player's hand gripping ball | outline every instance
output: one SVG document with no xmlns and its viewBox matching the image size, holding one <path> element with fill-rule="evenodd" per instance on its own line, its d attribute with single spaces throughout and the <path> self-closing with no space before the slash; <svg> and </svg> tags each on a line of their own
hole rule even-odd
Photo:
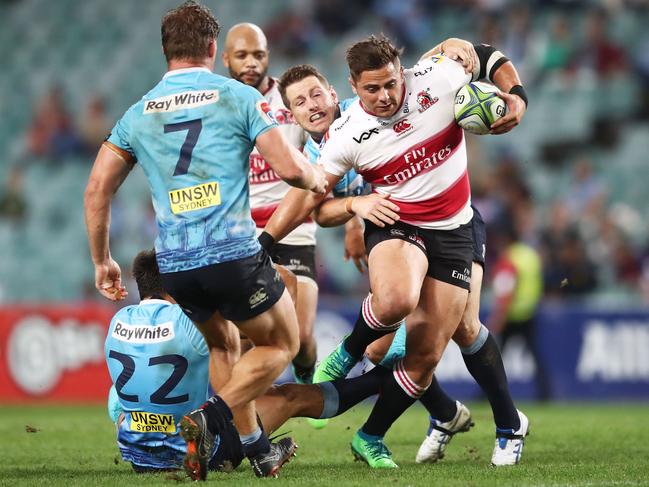
<svg viewBox="0 0 649 487">
<path fill-rule="evenodd" d="M 497 95 L 498 90 L 495 86 L 481 82 L 473 82 L 462 87 L 457 93 L 455 98 L 454 109 L 455 119 L 459 126 L 465 130 L 474 134 L 483 135 L 490 132 L 490 126 L 497 120 L 506 114 L 507 108 L 505 101 Z"/>
</svg>

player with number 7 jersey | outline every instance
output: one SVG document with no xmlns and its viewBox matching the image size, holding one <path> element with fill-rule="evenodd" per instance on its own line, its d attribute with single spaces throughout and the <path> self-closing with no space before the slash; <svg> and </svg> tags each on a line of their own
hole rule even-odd
<svg viewBox="0 0 649 487">
<path fill-rule="evenodd" d="M 140 164 L 149 179 L 159 232 L 155 245 L 161 273 L 176 272 L 251 256 L 259 251 L 254 224 L 250 216 L 247 171 L 248 156 L 257 137 L 277 125 L 264 99 L 253 89 L 212 73 L 207 69 L 198 67 L 171 71 L 165 74 L 160 83 L 127 111 L 117 123 L 106 143 L 111 149 Z"/>
<path fill-rule="evenodd" d="M 159 83 L 121 117 L 98 153 L 86 189 L 84 207 L 91 254 L 95 268 L 95 285 L 102 295 L 116 301 L 125 296 L 120 269 L 109 252 L 110 201 L 136 162 L 140 164 L 147 176 L 157 220 L 156 254 L 164 288 L 203 332 L 209 345 L 229 349 L 231 337 L 222 320 L 231 320 L 258 347 L 235 362 L 223 359 L 232 376 L 203 407 L 186 415 L 181 424 L 181 433 L 189 445 L 185 466 L 193 480 L 205 480 L 208 444 L 214 441 L 220 425 L 232 415 L 231 408 L 240 411 L 237 422 L 246 453 L 257 476 L 275 475 L 292 451 L 288 449 L 280 455 L 256 424 L 253 399 L 262 394 L 296 354 L 298 345 L 297 321 L 292 301 L 280 277 L 257 240 L 249 206 L 249 155 L 254 145 L 279 176 L 293 186 L 321 193 L 327 188 L 323 170 L 312 165 L 282 135 L 267 104 L 257 90 L 212 72 L 217 54 L 218 22 L 208 8 L 189 1 L 166 13 L 161 24 L 162 44 L 168 70 Z"/>
</svg>

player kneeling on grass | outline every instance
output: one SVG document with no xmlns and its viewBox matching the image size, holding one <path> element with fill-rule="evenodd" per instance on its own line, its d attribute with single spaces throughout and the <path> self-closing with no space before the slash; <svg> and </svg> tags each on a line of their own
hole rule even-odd
<svg viewBox="0 0 649 487">
<path fill-rule="evenodd" d="M 138 253 L 133 263 L 133 272 L 141 299 L 141 303 L 123 308 L 112 318 L 105 344 L 106 359 L 113 385 L 109 401 L 109 414 L 117 426 L 117 441 L 123 460 L 130 462 L 136 472 L 154 472 L 181 469 L 186 451 L 186 444 L 179 434 L 177 425 L 186 412 L 198 408 L 210 397 L 208 369 L 210 356 L 207 345 L 202 335 L 171 297 L 164 291 L 154 251 L 150 250 Z M 231 470 L 240 464 L 244 457 L 243 449 L 236 429 L 230 420 L 214 442 L 208 468 L 214 470 Z"/>
</svg>

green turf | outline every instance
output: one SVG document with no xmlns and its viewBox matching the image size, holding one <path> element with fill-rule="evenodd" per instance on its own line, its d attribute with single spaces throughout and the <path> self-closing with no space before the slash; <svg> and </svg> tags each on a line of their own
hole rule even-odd
<svg viewBox="0 0 649 487">
<path fill-rule="evenodd" d="M 423 409 L 413 408 L 396 423 L 386 440 L 401 468 L 393 471 L 371 471 L 363 464 L 353 462 L 349 449 L 350 438 L 368 412 L 367 406 L 360 407 L 335 420 L 324 430 L 312 430 L 304 420 L 293 420 L 286 427 L 300 444 L 298 457 L 282 470 L 280 479 L 256 480 L 247 465 L 243 465 L 233 474 L 209 474 L 208 483 L 221 482 L 233 486 L 270 482 L 274 485 L 399 486 L 415 485 L 430 486 L 608 486 L 649 485 L 649 411 L 646 404 L 599 405 L 585 404 L 522 405 L 531 420 L 531 433 L 526 444 L 521 465 L 511 468 L 493 468 L 488 465 L 494 440 L 491 414 L 485 404 L 470 404 L 477 427 L 470 432 L 457 436 L 450 445 L 445 459 L 436 465 L 416 465 L 413 458 L 426 429 L 426 418 Z M 135 475 L 127 464 L 119 460 L 112 427 L 103 407 L 13 407 L 2 406 L 0 410 L 0 485 L 174 485 L 180 481 L 164 475 Z M 36 432 L 26 432 L 26 426 L 36 428 Z"/>
</svg>

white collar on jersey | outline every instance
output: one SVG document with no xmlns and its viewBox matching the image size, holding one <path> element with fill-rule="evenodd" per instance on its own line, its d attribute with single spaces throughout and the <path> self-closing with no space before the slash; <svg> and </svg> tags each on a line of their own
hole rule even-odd
<svg viewBox="0 0 649 487">
<path fill-rule="evenodd" d="M 163 79 L 173 75 L 182 74 L 199 71 L 204 71 L 210 73 L 212 72 L 207 68 L 203 67 L 191 67 L 189 68 L 182 68 L 169 71 L 164 74 Z"/>
<path fill-rule="evenodd" d="M 139 304 L 141 305 L 146 304 L 156 304 L 171 305 L 172 303 L 166 300 L 162 299 L 156 299 L 153 298 L 149 299 L 145 299 L 141 300 Z"/>
</svg>

